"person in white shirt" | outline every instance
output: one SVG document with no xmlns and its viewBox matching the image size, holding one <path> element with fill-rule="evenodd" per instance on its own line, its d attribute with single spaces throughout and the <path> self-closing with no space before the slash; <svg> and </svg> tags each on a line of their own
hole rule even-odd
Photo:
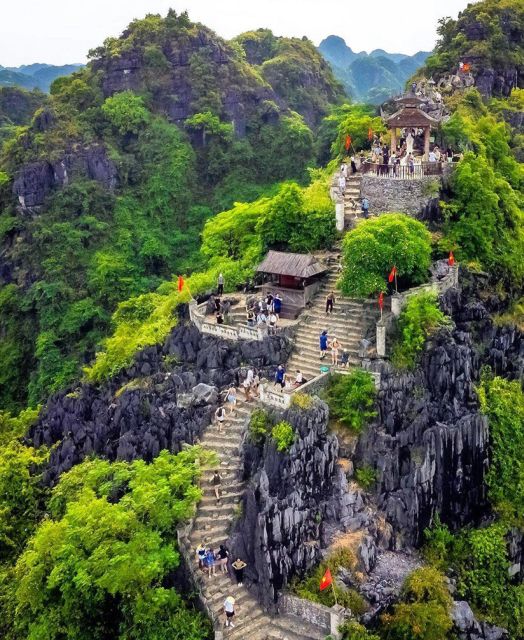
<svg viewBox="0 0 524 640">
<path fill-rule="evenodd" d="M 274 334 L 276 333 L 277 319 L 277 318 L 276 314 L 272 311 L 269 315 L 268 320 L 269 329 L 269 333 Z"/>
</svg>

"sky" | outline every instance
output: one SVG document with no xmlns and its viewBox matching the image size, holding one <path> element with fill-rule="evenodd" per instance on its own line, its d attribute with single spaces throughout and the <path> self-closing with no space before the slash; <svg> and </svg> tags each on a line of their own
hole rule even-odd
<svg viewBox="0 0 524 640">
<path fill-rule="evenodd" d="M 380 48 L 393 52 L 412 54 L 420 50 L 431 50 L 435 44 L 437 20 L 444 16 L 455 16 L 469 4 L 466 0 L 223 0 L 12 0 L 2 5 L 0 23 L 0 66 L 16 66 L 38 62 L 57 64 L 85 62 L 88 50 L 100 45 L 107 36 L 118 36 L 130 21 L 151 12 L 165 15 L 170 6 L 178 12 L 188 10 L 191 19 L 203 23 L 225 38 L 230 38 L 244 31 L 264 27 L 272 29 L 275 34 L 300 37 L 307 35 L 316 45 L 325 37 L 332 34 L 339 35 L 356 51 Z"/>
</svg>

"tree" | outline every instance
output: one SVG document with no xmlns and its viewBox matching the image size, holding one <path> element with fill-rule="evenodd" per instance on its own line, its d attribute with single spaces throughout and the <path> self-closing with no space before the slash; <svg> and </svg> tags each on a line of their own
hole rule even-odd
<svg viewBox="0 0 524 640">
<path fill-rule="evenodd" d="M 13 592 L 16 603 L 15 625 L 23 637 L 78 640 L 116 638 L 123 640 L 183 638 L 193 640 L 202 640 L 208 632 L 206 621 L 194 611 L 189 615 L 179 595 L 164 585 L 165 578 L 179 563 L 175 534 L 176 526 L 192 514 L 202 492 L 194 484 L 202 464 L 213 462 L 198 446 L 175 455 L 164 451 L 149 465 L 143 461 L 110 463 L 103 460 L 87 460 L 64 475 L 53 492 L 49 506 L 51 517 L 43 520 L 16 564 Z"/>
<path fill-rule="evenodd" d="M 376 390 L 373 378 L 368 372 L 361 370 L 356 370 L 348 375 L 336 375 L 331 377 L 327 392 L 327 398 L 331 414 L 357 434 L 362 432 L 365 425 L 376 415 L 375 404 Z"/>
<path fill-rule="evenodd" d="M 430 234 L 423 224 L 403 214 L 385 214 L 375 219 L 365 220 L 345 236 L 343 243 L 344 266 L 341 281 L 341 289 L 346 295 L 358 297 L 370 295 L 387 289 L 386 279 L 393 266 L 397 267 L 401 283 L 407 285 L 415 285 L 426 281 L 431 260 Z"/>
<path fill-rule="evenodd" d="M 148 122 L 150 115 L 144 104 L 143 99 L 139 96 L 130 91 L 123 91 L 112 96 L 106 99 L 102 106 L 102 111 L 109 121 L 118 132 L 123 135 L 128 134 L 138 134 L 142 127 Z"/>
</svg>

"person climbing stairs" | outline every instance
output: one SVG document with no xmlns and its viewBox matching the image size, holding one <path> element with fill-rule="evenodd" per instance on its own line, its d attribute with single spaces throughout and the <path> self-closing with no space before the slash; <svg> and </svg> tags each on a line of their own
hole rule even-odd
<svg viewBox="0 0 524 640">
<path fill-rule="evenodd" d="M 330 367 L 331 363 L 331 353 L 329 349 L 324 360 L 319 358 L 319 336 L 323 330 L 327 330 L 329 343 L 335 336 L 342 345 L 338 355 L 340 360 L 343 348 L 347 351 L 348 359 L 348 366 L 360 366 L 359 352 L 361 348 L 361 343 L 375 323 L 379 313 L 374 311 L 367 302 L 345 297 L 336 290 L 336 284 L 339 277 L 338 272 L 330 271 L 322 287 L 314 298 L 310 307 L 304 311 L 295 336 L 295 348 L 286 366 L 287 373 L 293 375 L 295 371 L 300 370 L 307 381 L 321 374 L 321 368 Z M 326 298 L 330 292 L 335 292 L 335 303 L 332 313 L 326 314 Z"/>
<path fill-rule="evenodd" d="M 192 567 L 199 590 L 216 628 L 223 631 L 224 640 L 323 640 L 325 634 L 318 628 L 292 616 L 271 617 L 262 607 L 246 587 L 237 585 L 229 575 L 218 572 L 210 577 L 198 568 L 196 549 L 202 543 L 206 549 L 218 550 L 221 544 L 226 545 L 232 525 L 240 513 L 244 484 L 243 479 L 242 445 L 247 433 L 251 412 L 256 406 L 253 401 L 238 400 L 236 410 L 224 419 L 220 432 L 217 423 L 210 424 L 205 431 L 200 443 L 205 449 L 216 452 L 218 465 L 204 470 L 201 478 L 202 498 L 198 505 L 189 537 L 180 539 L 181 550 Z M 225 618 L 223 611 L 224 601 L 229 595 L 235 599 L 234 626 L 223 628 Z M 218 490 L 220 497 L 217 501 L 213 479 L 216 470 L 221 478 Z"/>
</svg>

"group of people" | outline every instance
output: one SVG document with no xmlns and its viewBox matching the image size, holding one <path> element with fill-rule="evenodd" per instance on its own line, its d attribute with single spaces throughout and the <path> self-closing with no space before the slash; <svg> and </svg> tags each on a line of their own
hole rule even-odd
<svg viewBox="0 0 524 640">
<path fill-rule="evenodd" d="M 247 325 L 250 327 L 261 326 L 268 326 L 268 334 L 275 334 L 282 310 L 282 297 L 277 293 L 274 295 L 269 291 L 266 296 L 252 302 L 246 308 Z"/>
<path fill-rule="evenodd" d="M 279 365 L 275 373 L 274 380 L 274 386 L 279 386 L 281 391 L 291 391 L 298 388 L 306 382 L 302 372 L 298 368 L 294 374 L 288 374 L 285 369 L 284 365 Z"/>
<path fill-rule="evenodd" d="M 323 330 L 319 337 L 320 360 L 324 360 L 329 349 L 331 353 L 331 362 L 333 366 L 349 367 L 349 354 L 346 349 L 343 349 L 341 344 L 335 335 L 331 338 L 329 338 L 327 330 Z"/>
</svg>

